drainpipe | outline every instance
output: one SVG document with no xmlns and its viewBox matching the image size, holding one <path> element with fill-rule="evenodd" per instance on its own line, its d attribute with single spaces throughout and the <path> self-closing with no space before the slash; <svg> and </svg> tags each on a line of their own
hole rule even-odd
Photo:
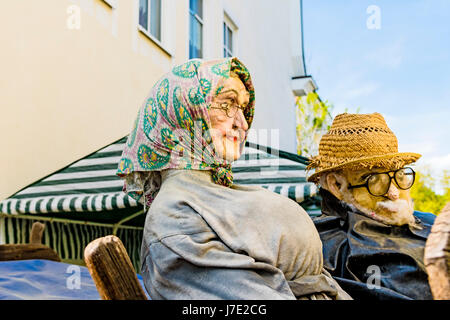
<svg viewBox="0 0 450 320">
<path fill-rule="evenodd" d="M 299 0 L 300 2 L 300 15 L 301 33 L 301 38 L 302 56 L 303 70 L 305 75 L 307 75 L 307 73 L 305 61 L 304 47 L 303 24 L 303 5 L 302 7 L 303 0 Z"/>
</svg>

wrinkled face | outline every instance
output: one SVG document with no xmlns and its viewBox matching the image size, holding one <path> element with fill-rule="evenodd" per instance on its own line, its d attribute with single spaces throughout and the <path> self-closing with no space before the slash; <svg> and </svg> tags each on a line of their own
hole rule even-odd
<svg viewBox="0 0 450 320">
<path fill-rule="evenodd" d="M 248 124 L 244 116 L 242 108 L 246 107 L 249 102 L 249 94 L 241 80 L 236 77 L 231 77 L 223 80 L 217 87 L 223 87 L 217 95 L 213 98 L 209 112 L 211 123 L 211 134 L 216 153 L 222 158 L 230 162 L 239 158 L 243 149 L 245 139 L 248 128 Z"/>
<path fill-rule="evenodd" d="M 361 187 L 349 189 L 344 196 L 344 201 L 351 203 L 364 212 L 375 219 L 380 218 L 389 224 L 400 225 L 408 223 L 415 223 L 412 214 L 414 210 L 409 190 L 401 190 L 392 178 L 390 186 L 387 192 L 381 196 L 373 196 L 365 187 Z M 383 168 L 377 168 L 370 170 L 366 169 L 362 170 L 343 170 L 342 173 L 351 186 L 365 184 L 371 173 L 390 171 Z"/>
</svg>

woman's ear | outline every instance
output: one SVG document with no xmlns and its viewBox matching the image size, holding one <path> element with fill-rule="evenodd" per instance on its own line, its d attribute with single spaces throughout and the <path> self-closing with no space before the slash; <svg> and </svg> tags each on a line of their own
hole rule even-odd
<svg viewBox="0 0 450 320">
<path fill-rule="evenodd" d="M 342 200 L 344 197 L 344 191 L 346 190 L 347 182 L 346 178 L 340 174 L 335 172 L 331 172 L 326 175 L 327 190 L 331 192 L 337 199 Z"/>
</svg>

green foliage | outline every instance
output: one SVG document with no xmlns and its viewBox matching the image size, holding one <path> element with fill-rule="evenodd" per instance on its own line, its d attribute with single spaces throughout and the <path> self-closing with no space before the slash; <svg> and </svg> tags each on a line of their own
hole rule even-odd
<svg viewBox="0 0 450 320">
<path fill-rule="evenodd" d="M 344 113 L 354 113 L 359 114 L 361 110 L 361 107 L 357 107 L 355 111 L 352 111 L 348 109 L 350 108 L 346 107 L 345 106 Z"/>
<path fill-rule="evenodd" d="M 414 201 L 414 209 L 418 211 L 427 212 L 438 214 L 442 210 L 446 203 L 450 201 L 450 170 L 444 171 L 443 176 L 439 179 L 434 178 L 433 176 L 425 166 L 418 172 L 416 169 L 416 179 L 411 191 L 411 196 Z M 438 184 L 444 190 L 443 194 L 437 194 L 435 191 Z"/>
<path fill-rule="evenodd" d="M 297 125 L 296 129 L 297 135 L 297 154 L 307 157 L 313 156 L 317 154 L 320 140 L 323 134 L 329 130 L 332 121 L 331 112 L 333 106 L 326 102 L 322 102 L 316 92 L 312 92 L 304 96 L 296 98 L 296 109 Z"/>
</svg>

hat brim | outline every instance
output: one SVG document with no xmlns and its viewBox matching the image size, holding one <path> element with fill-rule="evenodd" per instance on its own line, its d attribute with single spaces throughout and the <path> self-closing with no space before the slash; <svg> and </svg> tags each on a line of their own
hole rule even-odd
<svg viewBox="0 0 450 320">
<path fill-rule="evenodd" d="M 336 165 L 321 169 L 322 170 L 317 171 L 309 177 L 308 176 L 307 181 L 312 182 L 317 182 L 319 177 L 323 173 L 348 168 L 357 170 L 366 168 L 370 169 L 374 167 L 400 168 L 408 164 L 414 163 L 416 161 L 422 156 L 416 153 L 405 152 L 403 153 L 395 153 L 376 156 L 365 157 L 352 160 Z"/>
</svg>

